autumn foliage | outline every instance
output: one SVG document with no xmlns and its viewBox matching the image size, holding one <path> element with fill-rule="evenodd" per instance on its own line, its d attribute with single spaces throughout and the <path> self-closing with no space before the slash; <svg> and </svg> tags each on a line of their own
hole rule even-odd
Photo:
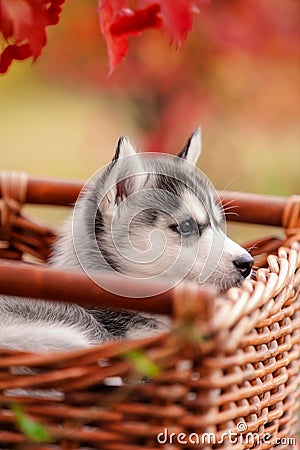
<svg viewBox="0 0 300 450">
<path fill-rule="evenodd" d="M 110 72 L 112 72 L 125 55 L 128 49 L 128 36 L 137 34 L 147 28 L 164 29 L 169 33 L 172 42 L 179 46 L 186 38 L 192 26 L 192 16 L 193 12 L 198 12 L 197 3 L 203 3 L 203 1 L 185 0 L 171 1 L 173 0 L 140 0 L 137 2 L 136 9 L 131 9 L 126 0 L 100 0 L 100 9 L 99 7 L 101 29 L 106 41 L 110 64 Z"/>
<path fill-rule="evenodd" d="M 157 0 L 69 0 L 64 3 L 60 0 L 0 0 L 0 34 L 3 40 L 3 51 L 0 64 L 1 71 L 5 72 L 13 59 L 37 58 L 46 43 L 46 31 L 50 36 L 36 67 L 36 71 L 42 77 L 68 89 L 94 96 L 114 115 L 118 114 L 133 125 L 144 141 L 143 148 L 149 151 L 177 149 L 178 140 L 184 141 L 187 133 L 202 122 L 204 129 L 215 130 L 224 126 L 230 130 L 257 126 L 263 132 L 271 127 L 274 135 L 286 126 L 291 127 L 299 121 L 299 84 L 300 0 L 282 0 L 271 2 L 259 0 Z M 56 27 L 47 27 L 59 20 Z M 99 123 L 95 127 L 99 133 Z M 59 13 L 63 5 L 63 14 Z"/>
<path fill-rule="evenodd" d="M 46 32 L 45 30 L 48 25 L 54 25 L 58 23 L 62 5 L 65 0 L 0 0 L 0 31 L 4 45 L 4 49 L 1 54 L 0 65 L 0 73 L 5 73 L 11 64 L 13 60 L 24 60 L 30 57 L 37 59 L 46 43 Z"/>
<path fill-rule="evenodd" d="M 175 1 L 169 0 L 140 0 L 136 2 L 135 8 L 131 8 L 126 0 L 99 0 L 99 19 L 101 30 L 106 41 L 109 59 L 110 74 L 125 56 L 128 49 L 128 35 L 135 35 L 148 28 L 165 29 L 169 32 L 172 41 L 179 45 L 185 40 L 192 24 L 192 13 L 196 11 L 197 3 L 202 0 L 179 0 Z M 0 73 L 6 72 L 13 60 L 23 60 L 31 57 L 35 60 L 40 54 L 46 43 L 46 26 L 58 24 L 63 0 L 0 0 L 0 31 L 5 45 L 1 55 L 0 68 Z"/>
</svg>

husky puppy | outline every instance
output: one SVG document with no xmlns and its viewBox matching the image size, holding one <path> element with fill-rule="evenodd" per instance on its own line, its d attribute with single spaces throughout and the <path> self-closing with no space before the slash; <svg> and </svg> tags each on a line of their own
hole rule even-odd
<svg viewBox="0 0 300 450">
<path fill-rule="evenodd" d="M 57 268 L 82 269 L 88 273 L 106 270 L 115 272 L 131 277 L 172 280 L 173 285 L 184 279 L 201 284 L 205 282 L 215 285 L 220 291 L 239 285 L 251 272 L 253 260 L 248 252 L 228 238 L 223 229 L 224 215 L 211 183 L 195 166 L 201 151 L 200 129 L 192 135 L 177 158 L 166 155 L 137 154 L 127 138 L 120 138 L 112 163 L 94 177 L 87 185 L 76 204 L 73 216 L 65 224 L 55 247 L 51 265 Z M 33 351 L 58 350 L 89 347 L 100 342 L 151 336 L 169 328 L 169 320 L 153 315 L 104 309 L 88 309 L 73 305 L 8 297 L 2 297 L 0 301 L 0 348 L 10 348 Z"/>
</svg>

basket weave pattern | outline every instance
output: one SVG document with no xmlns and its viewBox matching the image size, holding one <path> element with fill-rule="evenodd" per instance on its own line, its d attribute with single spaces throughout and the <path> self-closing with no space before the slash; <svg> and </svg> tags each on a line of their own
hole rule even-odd
<svg viewBox="0 0 300 450">
<path fill-rule="evenodd" d="M 0 449 L 29 449 L 48 450 L 65 449 L 138 450 L 200 448 L 211 450 L 216 448 L 243 449 L 282 449 L 293 448 L 284 439 L 295 435 L 299 408 L 300 352 L 300 202 L 298 197 L 292 197 L 285 205 L 282 216 L 282 224 L 286 233 L 286 239 L 268 238 L 261 240 L 254 252 L 258 267 L 255 280 L 247 280 L 241 288 L 233 288 L 222 298 L 187 284 L 182 284 L 171 291 L 170 295 L 175 328 L 169 333 L 150 339 L 101 345 L 89 350 L 43 354 L 33 354 L 4 350 L 0 351 Z M 45 261 L 55 235 L 53 231 L 23 216 L 21 207 L 28 197 L 25 183 L 20 197 L 20 182 L 14 190 L 6 188 L 12 184 L 6 175 L 5 188 L 2 179 L 0 207 L 2 248 L 0 258 L 21 259 L 26 253 Z M 16 425 L 11 405 L 16 402 L 22 404 L 25 411 L 33 418 L 46 425 L 53 438 L 52 443 L 31 444 Z M 128 356 L 132 350 L 138 350 L 160 368 L 160 373 L 148 382 L 142 382 L 136 366 Z M 195 439 L 205 433 L 214 433 L 215 441 L 196 445 L 188 440 L 184 446 L 174 438 L 163 444 L 156 438 L 166 429 L 177 436 L 182 433 Z M 229 431 L 236 433 L 234 442 L 223 434 Z M 8 268 L 12 271 L 21 263 L 8 263 Z M 249 440 L 248 433 L 253 433 L 254 441 Z M 264 440 L 267 432 L 273 437 Z"/>
</svg>

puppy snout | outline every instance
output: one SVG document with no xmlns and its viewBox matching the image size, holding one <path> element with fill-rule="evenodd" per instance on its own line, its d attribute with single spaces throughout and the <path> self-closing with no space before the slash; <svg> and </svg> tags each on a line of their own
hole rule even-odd
<svg viewBox="0 0 300 450">
<path fill-rule="evenodd" d="M 244 278 L 246 278 L 251 272 L 254 260 L 253 259 L 250 254 L 248 254 L 240 256 L 233 261 L 234 266 L 238 269 Z"/>
</svg>

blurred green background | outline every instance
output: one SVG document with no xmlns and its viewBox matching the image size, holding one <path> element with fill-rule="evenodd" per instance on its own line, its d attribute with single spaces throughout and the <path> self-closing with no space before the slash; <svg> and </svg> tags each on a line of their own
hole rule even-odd
<svg viewBox="0 0 300 450">
<path fill-rule="evenodd" d="M 105 45 L 99 30 L 96 1 L 68 0 L 65 4 L 59 25 L 48 28 L 48 42 L 40 58 L 34 63 L 14 63 L 8 74 L 1 76 L 0 85 L 1 118 L 0 123 L 0 169 L 27 171 L 28 175 L 67 178 L 87 178 L 97 169 L 110 161 L 119 135 L 125 134 L 131 137 L 139 150 L 178 152 L 194 128 L 201 123 L 203 134 L 203 152 L 199 166 L 219 189 L 288 195 L 300 192 L 300 75 L 299 64 L 300 42 L 300 5 L 298 0 L 253 0 L 213 1 L 204 5 L 199 14 L 194 16 L 194 27 L 187 40 L 179 51 L 169 45 L 168 37 L 158 31 L 147 31 L 142 35 L 131 39 L 128 57 L 111 77 L 107 77 L 108 67 Z M 236 226 L 230 230 L 236 239 L 243 239 L 266 232 L 255 227 L 242 228 Z M 65 213 L 53 209 L 41 215 L 53 223 L 58 223 Z"/>
</svg>

